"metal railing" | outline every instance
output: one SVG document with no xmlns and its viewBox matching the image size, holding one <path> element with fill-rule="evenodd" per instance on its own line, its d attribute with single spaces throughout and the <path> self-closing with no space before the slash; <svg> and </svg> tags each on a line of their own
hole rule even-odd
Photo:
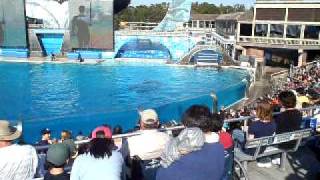
<svg viewBox="0 0 320 180">
<path fill-rule="evenodd" d="M 244 117 L 228 119 L 224 120 L 224 123 L 242 122 L 244 123 L 244 127 L 248 126 L 248 121 L 257 117 L 253 116 L 246 116 Z M 121 134 L 112 136 L 112 139 L 122 138 L 126 138 L 134 136 L 140 135 L 143 133 L 138 131 L 136 132 Z M 182 125 L 173 127 L 165 128 L 160 128 L 159 131 L 163 132 L 167 132 L 170 134 L 175 130 L 180 130 L 186 128 Z M 306 108 L 297 109 L 302 112 L 306 111 L 310 111 L 311 112 L 311 116 L 312 116 L 316 115 L 314 113 L 316 109 L 320 109 L 320 106 L 315 106 Z M 85 139 L 87 140 L 75 141 L 75 144 L 79 145 L 87 143 L 91 142 L 90 141 L 90 139 Z M 34 147 L 38 150 L 43 150 L 48 149 L 49 145 L 45 145 L 43 146 L 36 146 Z M 275 113 L 272 115 L 276 115 L 281 113 Z M 214 94 L 215 93 L 211 94 L 214 95 Z M 215 101 L 214 102 L 215 104 Z"/>
<path fill-rule="evenodd" d="M 244 36 L 240 36 L 239 38 L 239 42 L 242 43 L 253 43 L 262 44 L 277 45 L 281 45 L 298 46 L 319 46 L 320 44 L 320 40 L 304 39 L 285 38 L 269 37 L 258 37 Z"/>
</svg>

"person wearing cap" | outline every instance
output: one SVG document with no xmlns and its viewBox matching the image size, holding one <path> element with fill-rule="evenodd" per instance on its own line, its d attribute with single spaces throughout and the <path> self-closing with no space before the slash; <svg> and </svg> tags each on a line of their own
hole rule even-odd
<svg viewBox="0 0 320 180">
<path fill-rule="evenodd" d="M 51 132 L 49 128 L 48 128 L 41 130 L 42 139 L 36 144 L 41 146 L 43 145 L 47 145 L 52 144 L 51 136 Z"/>
<path fill-rule="evenodd" d="M 50 145 L 50 146 L 47 152 L 46 160 L 46 164 L 48 168 L 48 172 L 45 174 L 44 179 L 45 180 L 69 180 L 70 178 L 70 176 L 64 171 L 64 167 L 66 164 L 70 156 L 70 152 L 68 147 L 66 144 L 60 143 L 58 144 Z"/>
<path fill-rule="evenodd" d="M 89 152 L 80 155 L 76 158 L 72 167 L 70 179 L 73 180 L 93 180 L 100 179 L 117 180 L 121 179 L 123 165 L 124 161 L 122 156 L 120 152 L 114 150 L 114 144 L 112 140 L 112 132 L 109 127 L 104 126 L 100 126 L 93 131 L 91 135 L 92 138 L 90 142 Z"/>
<path fill-rule="evenodd" d="M 18 145 L 13 142 L 18 139 L 21 135 L 21 131 L 14 127 L 10 126 L 9 122 L 5 120 L 0 120 L 0 180 L 28 180 L 33 178 L 35 174 L 38 163 L 38 159 L 37 154 L 35 148 L 29 145 Z"/>
<path fill-rule="evenodd" d="M 128 148 L 130 155 L 130 157 L 137 156 L 141 158 L 141 160 L 149 160 L 157 158 L 159 158 L 164 149 L 165 145 L 169 140 L 169 135 L 163 132 L 158 131 L 159 123 L 159 119 L 157 114 L 155 110 L 151 109 L 147 109 L 139 113 L 140 115 L 140 130 L 137 131 L 140 135 L 129 137 L 127 140 Z"/>
</svg>

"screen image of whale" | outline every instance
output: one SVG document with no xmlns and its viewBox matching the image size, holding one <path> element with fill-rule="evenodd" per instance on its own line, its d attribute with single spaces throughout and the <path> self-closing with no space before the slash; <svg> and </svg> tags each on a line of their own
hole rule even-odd
<svg viewBox="0 0 320 180">
<path fill-rule="evenodd" d="M 113 0 L 70 0 L 69 5 L 69 25 L 71 45 L 71 49 L 96 49 L 113 50 L 114 44 L 113 21 Z"/>
<path fill-rule="evenodd" d="M 23 48 L 27 47 L 26 27 L 25 16 L 25 9 L 24 0 L 1 0 L 0 3 L 0 47 L 23 47 Z"/>
</svg>

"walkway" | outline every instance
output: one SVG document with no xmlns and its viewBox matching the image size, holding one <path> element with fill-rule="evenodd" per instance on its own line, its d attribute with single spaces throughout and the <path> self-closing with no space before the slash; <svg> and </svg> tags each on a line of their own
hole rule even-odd
<svg viewBox="0 0 320 180">
<path fill-rule="evenodd" d="M 260 168 L 256 166 L 256 162 L 252 162 L 248 164 L 249 176 L 250 180 L 318 180 L 320 179 L 319 175 L 320 171 L 320 162 L 316 158 L 316 154 L 307 147 L 300 147 L 299 151 L 292 153 L 288 155 L 288 159 L 286 165 L 286 171 L 282 171 L 274 164 L 272 168 L 266 169 L 268 168 Z"/>
</svg>

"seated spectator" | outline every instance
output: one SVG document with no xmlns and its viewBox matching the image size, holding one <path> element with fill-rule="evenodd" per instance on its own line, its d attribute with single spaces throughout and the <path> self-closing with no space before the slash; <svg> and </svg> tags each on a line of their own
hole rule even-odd
<svg viewBox="0 0 320 180">
<path fill-rule="evenodd" d="M 259 138 L 267 136 L 271 136 L 275 133 L 276 129 L 276 125 L 273 119 L 272 112 L 273 114 L 273 108 L 271 104 L 264 102 L 260 103 L 259 102 L 256 112 L 258 120 L 252 122 L 248 129 L 248 140 Z M 272 166 L 270 158 L 259 158 L 257 161 L 257 166 L 260 167 L 264 167 L 269 168 Z M 262 153 L 264 150 L 263 148 L 260 152 Z"/>
<path fill-rule="evenodd" d="M 222 144 L 224 148 L 225 166 L 223 176 L 223 180 L 232 179 L 233 166 L 234 150 L 234 143 L 231 135 L 223 129 L 223 122 L 219 119 L 219 115 L 217 114 L 213 114 L 212 120 L 213 122 L 213 129 L 212 127 L 213 132 L 214 132 L 218 133 L 219 137 L 219 141 L 221 145 Z"/>
<path fill-rule="evenodd" d="M 38 159 L 36 151 L 32 146 L 26 145 L 22 145 L 14 144 L 13 141 L 17 139 L 21 136 L 21 132 L 15 128 L 9 125 L 9 122 L 5 120 L 0 120 L 0 179 L 7 180 L 28 180 L 33 178 L 35 174 L 38 163 Z"/>
<path fill-rule="evenodd" d="M 169 139 L 169 135 L 163 132 L 158 131 L 159 123 L 159 119 L 157 113 L 152 109 L 148 109 L 141 112 L 140 113 L 140 130 L 136 132 L 141 132 L 141 135 L 134 136 L 130 137 L 127 139 L 128 143 L 128 149 L 130 153 L 130 157 L 137 156 L 141 158 L 141 160 L 150 160 L 155 158 L 159 158 L 164 149 L 165 144 L 167 143 Z"/>
<path fill-rule="evenodd" d="M 160 165 L 159 158 L 165 147 L 165 145 L 169 140 L 169 135 L 165 133 L 158 130 L 159 124 L 160 124 L 158 116 L 155 110 L 151 109 L 149 109 L 139 112 L 140 116 L 140 130 L 135 131 L 141 133 L 140 135 L 129 137 L 125 143 L 123 143 L 121 151 L 128 161 L 129 163 L 131 159 L 140 159 L 141 165 L 141 171 L 142 176 L 146 179 L 155 179 L 156 171 Z M 140 173 L 135 171 L 140 168 L 131 167 L 131 174 L 138 174 Z M 127 175 L 130 177 L 130 173 Z"/>
<path fill-rule="evenodd" d="M 41 141 L 38 142 L 37 145 L 48 145 L 53 143 L 51 139 L 51 132 L 49 128 L 48 128 L 41 130 L 41 134 L 42 136 Z"/>
<path fill-rule="evenodd" d="M 88 139 L 87 137 L 83 135 L 82 131 L 79 131 L 79 132 L 75 139 L 78 141 L 80 141 Z"/>
<path fill-rule="evenodd" d="M 69 158 L 70 154 L 69 150 L 66 144 L 62 144 L 60 143 L 58 144 L 50 145 L 50 146 L 47 152 L 46 163 L 48 170 L 44 177 L 44 180 L 68 180 L 70 179 L 70 175 L 64 171 L 64 167 L 66 164 Z"/>
<path fill-rule="evenodd" d="M 280 103 L 282 106 L 282 112 L 274 117 L 277 129 L 276 127 L 276 133 L 279 134 L 298 130 L 300 129 L 302 122 L 302 114 L 299 110 L 295 109 L 296 105 L 296 97 L 292 91 L 284 91 L 279 94 L 279 99 Z M 279 147 L 285 149 L 291 148 L 295 145 L 295 141 L 294 141 L 292 142 L 285 143 L 280 146 L 279 144 Z"/>
<path fill-rule="evenodd" d="M 304 89 L 303 88 L 299 88 L 296 90 L 297 94 L 297 101 L 296 108 L 301 109 L 303 104 L 305 103 L 307 104 L 311 104 L 311 102 L 309 98 L 307 96 Z"/>
<path fill-rule="evenodd" d="M 100 179 L 117 180 L 121 180 L 122 167 L 124 162 L 122 156 L 119 152 L 114 150 L 114 145 L 112 139 L 112 133 L 109 127 L 101 126 L 95 129 L 92 133 L 92 138 L 90 142 L 89 152 L 79 155 L 75 160 L 72 168 L 71 175 L 71 180 L 91 180 Z"/>
<path fill-rule="evenodd" d="M 183 130 L 182 130 L 179 135 L 175 138 L 170 140 L 167 144 L 165 149 L 161 156 L 161 163 L 162 167 L 167 168 L 174 162 L 178 160 L 183 156 L 188 154 L 194 151 L 197 151 L 201 149 L 205 142 L 205 137 L 202 131 L 198 128 L 187 128 Z"/>
<path fill-rule="evenodd" d="M 206 144 L 207 143 L 218 143 L 219 141 L 219 135 L 215 132 L 213 132 L 213 121 L 212 119 L 213 117 L 208 107 L 199 105 L 193 105 L 185 112 L 183 118 L 182 123 L 187 127 L 197 127 L 201 129 L 205 135 Z"/>
<path fill-rule="evenodd" d="M 120 125 L 118 125 L 114 127 L 113 130 L 113 135 L 122 134 L 123 133 L 122 128 Z"/>
<path fill-rule="evenodd" d="M 63 130 L 61 133 L 61 137 L 60 142 L 64 142 L 63 141 L 68 139 L 72 139 L 72 135 L 70 131 L 66 130 Z"/>
<path fill-rule="evenodd" d="M 74 161 L 75 158 L 77 157 L 78 153 L 77 147 L 74 141 L 75 140 L 69 139 L 67 139 L 63 141 L 62 144 L 65 144 L 67 146 L 69 153 L 70 151 L 70 156 L 68 161 L 68 165 L 72 165 Z"/>
<path fill-rule="evenodd" d="M 114 143 L 118 149 L 121 149 L 123 142 L 123 138 L 114 138 L 113 141 L 114 139 Z M 113 135 L 118 135 L 123 133 L 122 131 L 122 127 L 119 125 L 118 125 L 114 127 L 113 130 Z"/>
<path fill-rule="evenodd" d="M 295 108 L 296 106 L 296 97 L 292 91 L 284 91 L 279 94 L 279 100 L 282 106 L 282 111 L 280 114 L 275 116 L 275 122 L 277 126 L 276 133 L 278 134 L 299 130 L 302 122 L 302 113 Z"/>
<path fill-rule="evenodd" d="M 181 157 L 168 166 L 167 168 L 163 167 L 158 170 L 157 175 L 157 180 L 209 180 L 219 180 L 223 177 L 224 169 L 224 150 L 222 145 L 218 142 L 210 142 L 213 140 L 211 135 L 207 130 L 211 128 L 211 114 L 208 112 L 206 107 L 196 105 L 191 107 L 185 112 L 183 116 L 182 121 L 186 127 L 198 127 L 203 131 L 208 133 L 207 139 L 203 145 L 199 150 L 191 152 Z"/>
</svg>

